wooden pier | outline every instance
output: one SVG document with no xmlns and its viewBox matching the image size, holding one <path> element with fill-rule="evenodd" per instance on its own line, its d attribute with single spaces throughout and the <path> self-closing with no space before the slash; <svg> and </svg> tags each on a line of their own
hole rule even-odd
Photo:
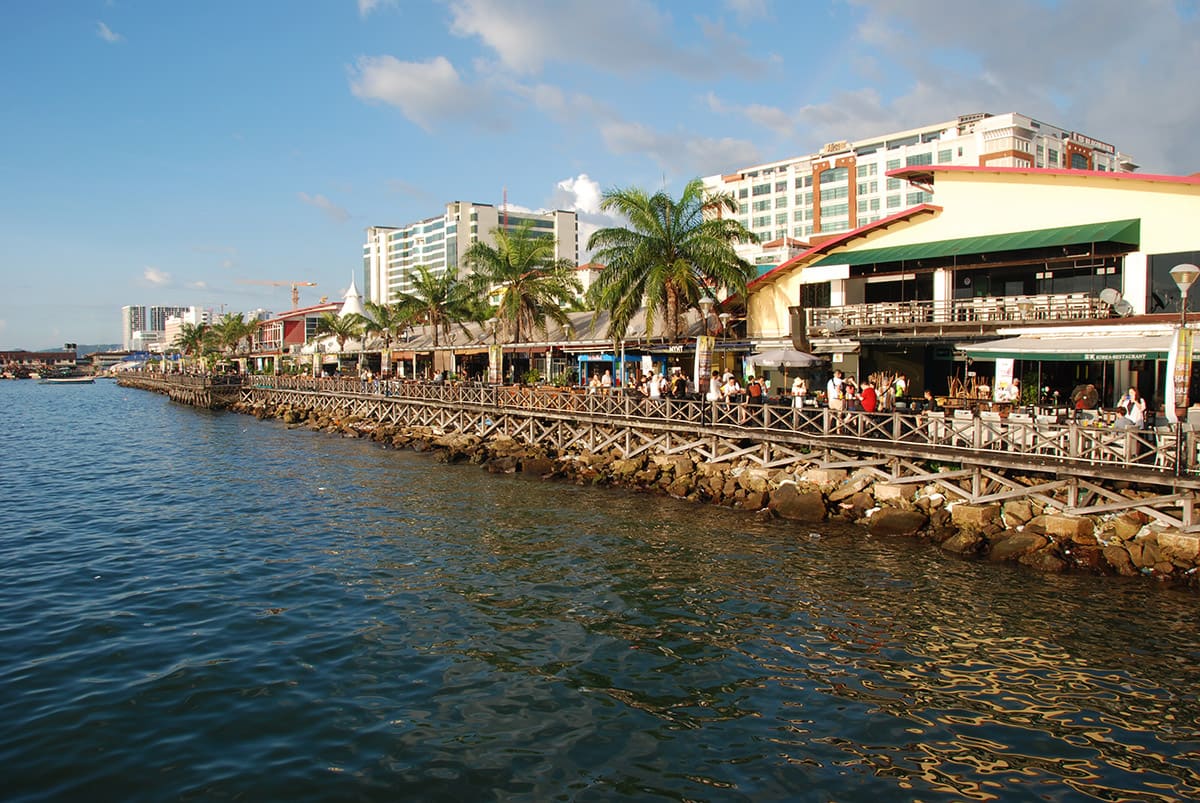
<svg viewBox="0 0 1200 803">
<path fill-rule="evenodd" d="M 232 390 L 249 404 L 290 405 L 338 416 L 355 416 L 384 424 L 425 427 L 441 433 L 502 434 L 564 452 L 612 450 L 626 459 L 646 453 L 693 455 L 708 463 L 743 461 L 760 468 L 864 470 L 881 483 L 932 485 L 954 501 L 980 505 L 1021 498 L 1036 499 L 1070 516 L 1140 510 L 1163 526 L 1184 531 L 1195 531 L 1193 508 L 1200 485 L 1196 434 L 1181 426 L 1166 430 L 1120 430 L 1078 422 L 1060 423 L 1023 416 L 995 417 L 847 412 L 769 404 L 759 406 L 582 393 L 572 390 L 342 379 L 254 376 L 238 387 L 209 388 L 209 398 L 225 397 Z M 191 393 L 166 391 L 173 399 L 194 405 L 205 396 L 194 389 Z M 180 377 L 166 376 L 156 388 L 122 379 L 122 384 L 156 390 Z"/>
</svg>

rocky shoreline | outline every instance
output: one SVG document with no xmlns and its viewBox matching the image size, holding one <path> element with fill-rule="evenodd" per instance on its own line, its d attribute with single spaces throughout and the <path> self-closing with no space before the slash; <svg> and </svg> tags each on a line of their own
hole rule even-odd
<svg viewBox="0 0 1200 803">
<path fill-rule="evenodd" d="M 815 468 L 764 469 L 744 460 L 712 464 L 681 454 L 644 454 L 627 460 L 613 450 L 560 453 L 501 434 L 485 439 L 470 433 L 439 433 L 428 428 L 385 425 L 365 417 L 329 415 L 297 406 L 237 403 L 230 409 L 262 419 L 278 419 L 290 427 L 310 429 L 348 437 L 369 438 L 386 446 L 430 453 L 440 462 L 476 464 L 492 473 L 522 473 L 583 484 L 611 486 L 742 509 L 753 515 L 810 524 L 833 520 L 859 524 L 874 536 L 916 538 L 966 558 L 1018 563 L 1033 570 L 1052 573 L 1073 572 L 1126 577 L 1142 576 L 1170 585 L 1200 590 L 1200 538 L 1154 527 L 1149 516 L 1134 510 L 1111 515 L 1065 516 L 1051 506 L 1025 499 L 976 506 L 948 499 L 934 484 L 891 484 L 866 471 Z M 1041 480 L 1029 477 L 1031 486 Z"/>
</svg>

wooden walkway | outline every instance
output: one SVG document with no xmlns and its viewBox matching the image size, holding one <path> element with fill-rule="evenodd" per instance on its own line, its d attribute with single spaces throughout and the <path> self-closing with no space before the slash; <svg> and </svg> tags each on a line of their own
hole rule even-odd
<svg viewBox="0 0 1200 803">
<path fill-rule="evenodd" d="M 612 449 L 622 456 L 689 453 L 713 464 L 741 460 L 762 468 L 808 468 L 867 470 L 876 480 L 899 484 L 933 484 L 952 500 L 983 505 L 1018 498 L 1033 498 L 1074 516 L 1139 509 L 1168 528 L 1193 530 L 1192 510 L 1200 484 L 1196 434 L 1181 427 L 1169 431 L 1123 430 L 1031 418 L 930 416 L 905 413 L 870 414 L 768 404 L 759 406 L 582 393 L 555 389 L 255 376 L 239 389 L 243 402 L 289 404 L 335 415 L 352 415 L 386 424 L 429 427 L 438 432 L 464 432 L 485 436 L 500 433 L 563 451 Z"/>
</svg>

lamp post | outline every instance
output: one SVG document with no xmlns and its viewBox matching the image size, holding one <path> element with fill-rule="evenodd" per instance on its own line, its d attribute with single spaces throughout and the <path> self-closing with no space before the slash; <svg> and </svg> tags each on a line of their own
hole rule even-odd
<svg viewBox="0 0 1200 803">
<path fill-rule="evenodd" d="M 698 303 L 702 314 L 704 326 L 703 333 L 706 337 L 709 333 L 709 315 L 713 307 L 715 302 L 713 298 L 707 295 L 699 299 Z"/>
<path fill-rule="evenodd" d="M 1169 273 L 1181 292 L 1180 309 L 1180 328 L 1178 333 L 1174 380 L 1176 420 L 1177 429 L 1176 438 L 1176 474 L 1183 470 L 1183 456 L 1192 452 L 1184 450 L 1183 437 L 1183 422 L 1190 397 L 1190 384 L 1192 357 L 1191 339 L 1187 330 L 1187 298 L 1189 290 L 1200 276 L 1200 267 L 1185 262 L 1172 268 Z"/>
</svg>

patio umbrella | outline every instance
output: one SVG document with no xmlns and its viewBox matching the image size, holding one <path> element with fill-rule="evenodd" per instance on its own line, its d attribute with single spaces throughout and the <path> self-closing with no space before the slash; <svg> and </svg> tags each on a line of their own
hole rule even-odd
<svg viewBox="0 0 1200 803">
<path fill-rule="evenodd" d="M 781 348 L 769 350 L 759 353 L 750 355 L 749 360 L 757 366 L 771 368 L 802 368 L 820 365 L 823 361 L 820 357 L 812 354 L 792 349 Z"/>
</svg>

